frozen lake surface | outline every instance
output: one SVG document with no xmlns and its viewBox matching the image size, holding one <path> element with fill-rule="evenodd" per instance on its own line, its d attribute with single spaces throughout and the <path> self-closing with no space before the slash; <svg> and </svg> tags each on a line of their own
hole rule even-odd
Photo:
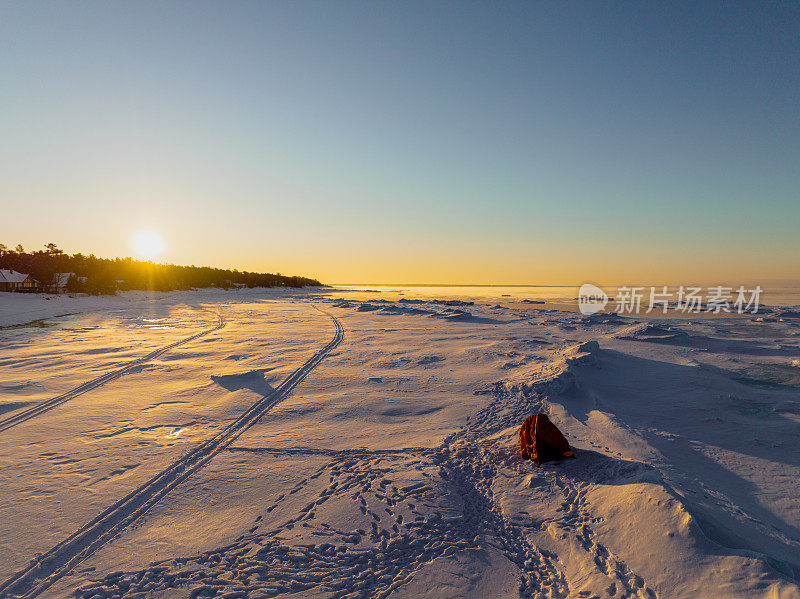
<svg viewBox="0 0 800 599">
<path fill-rule="evenodd" d="M 581 315 L 519 300 L 541 298 L 532 292 L 428 294 L 408 288 L 377 291 L 258 290 L 133 294 L 111 298 L 34 298 L 0 293 L 0 481 L 0 594 L 49 597 L 578 597 L 799 597 L 800 547 L 800 319 L 788 313 L 751 318 L 645 320 Z M 519 458 L 516 433 L 528 413 L 545 412 L 567 437 L 578 459 L 536 466 Z M 566 288 L 546 301 L 575 294 Z"/>
</svg>

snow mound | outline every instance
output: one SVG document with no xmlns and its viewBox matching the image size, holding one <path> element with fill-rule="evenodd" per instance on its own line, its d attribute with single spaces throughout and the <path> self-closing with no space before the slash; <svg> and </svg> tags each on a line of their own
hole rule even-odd
<svg viewBox="0 0 800 599">
<path fill-rule="evenodd" d="M 619 332 L 618 338 L 622 339 L 666 343 L 687 341 L 691 338 L 686 332 L 676 328 L 644 323 L 640 323 Z"/>
<path fill-rule="evenodd" d="M 507 394 L 521 394 L 525 396 L 530 396 L 554 393 L 561 393 L 578 384 L 574 369 L 575 365 L 587 365 L 599 367 L 600 363 L 598 357 L 600 350 L 599 343 L 593 339 L 579 344 L 570 346 L 558 352 L 547 362 L 530 371 L 525 372 L 513 378 L 497 383 L 497 387 Z"/>
<path fill-rule="evenodd" d="M 450 321 L 455 321 L 460 322 L 469 321 L 473 319 L 473 315 L 471 312 L 463 310 L 454 310 L 449 313 L 435 313 L 433 316 L 444 319 Z"/>
<path fill-rule="evenodd" d="M 367 303 L 361 303 L 356 310 L 359 312 L 362 312 L 375 311 L 380 309 L 380 306 L 377 306 L 373 304 Z"/>
<path fill-rule="evenodd" d="M 618 325 L 625 324 L 627 321 L 621 317 L 616 313 L 603 313 L 601 312 L 585 316 L 581 320 L 581 322 L 586 325 L 603 324 L 607 324 Z"/>
</svg>

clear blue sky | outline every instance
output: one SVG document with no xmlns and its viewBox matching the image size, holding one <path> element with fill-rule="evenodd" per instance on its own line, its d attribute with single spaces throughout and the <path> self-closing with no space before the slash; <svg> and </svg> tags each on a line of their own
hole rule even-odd
<svg viewBox="0 0 800 599">
<path fill-rule="evenodd" d="M 800 3 L 551 2 L 533 3 L 171 2 L 17 2 L 0 4 L 0 187 L 4 243 L 32 248 L 53 240 L 66 250 L 130 256 L 130 240 L 141 228 L 156 229 L 166 240 L 165 260 L 312 275 L 330 282 L 569 283 L 582 280 L 681 283 L 689 279 L 737 281 L 800 275 Z"/>
</svg>

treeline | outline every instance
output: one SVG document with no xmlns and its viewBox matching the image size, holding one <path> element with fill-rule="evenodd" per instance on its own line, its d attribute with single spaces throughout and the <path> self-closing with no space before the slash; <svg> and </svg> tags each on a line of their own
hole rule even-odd
<svg viewBox="0 0 800 599">
<path fill-rule="evenodd" d="M 204 267 L 154 263 L 134 260 L 130 257 L 110 259 L 77 253 L 73 255 L 66 254 L 53 243 L 46 244 L 43 250 L 28 252 L 19 244 L 13 250 L 0 243 L 0 268 L 13 270 L 31 275 L 41 286 L 42 290 L 52 289 L 55 273 L 75 273 L 66 283 L 65 291 L 95 294 L 114 294 L 118 290 L 150 290 L 167 291 L 214 287 L 224 288 L 239 287 L 287 287 L 320 286 L 320 281 L 304 277 Z"/>
</svg>

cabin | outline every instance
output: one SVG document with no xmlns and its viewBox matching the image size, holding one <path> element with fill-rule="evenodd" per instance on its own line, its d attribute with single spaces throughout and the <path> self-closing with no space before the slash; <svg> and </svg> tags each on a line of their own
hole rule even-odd
<svg viewBox="0 0 800 599">
<path fill-rule="evenodd" d="M 0 269 L 0 292 L 33 292 L 38 291 L 39 286 L 36 280 L 27 274 L 11 270 Z"/>
<path fill-rule="evenodd" d="M 63 293 L 66 289 L 67 283 L 71 277 L 75 276 L 75 273 L 55 273 L 53 276 L 51 286 L 51 291 L 54 293 Z"/>
</svg>

